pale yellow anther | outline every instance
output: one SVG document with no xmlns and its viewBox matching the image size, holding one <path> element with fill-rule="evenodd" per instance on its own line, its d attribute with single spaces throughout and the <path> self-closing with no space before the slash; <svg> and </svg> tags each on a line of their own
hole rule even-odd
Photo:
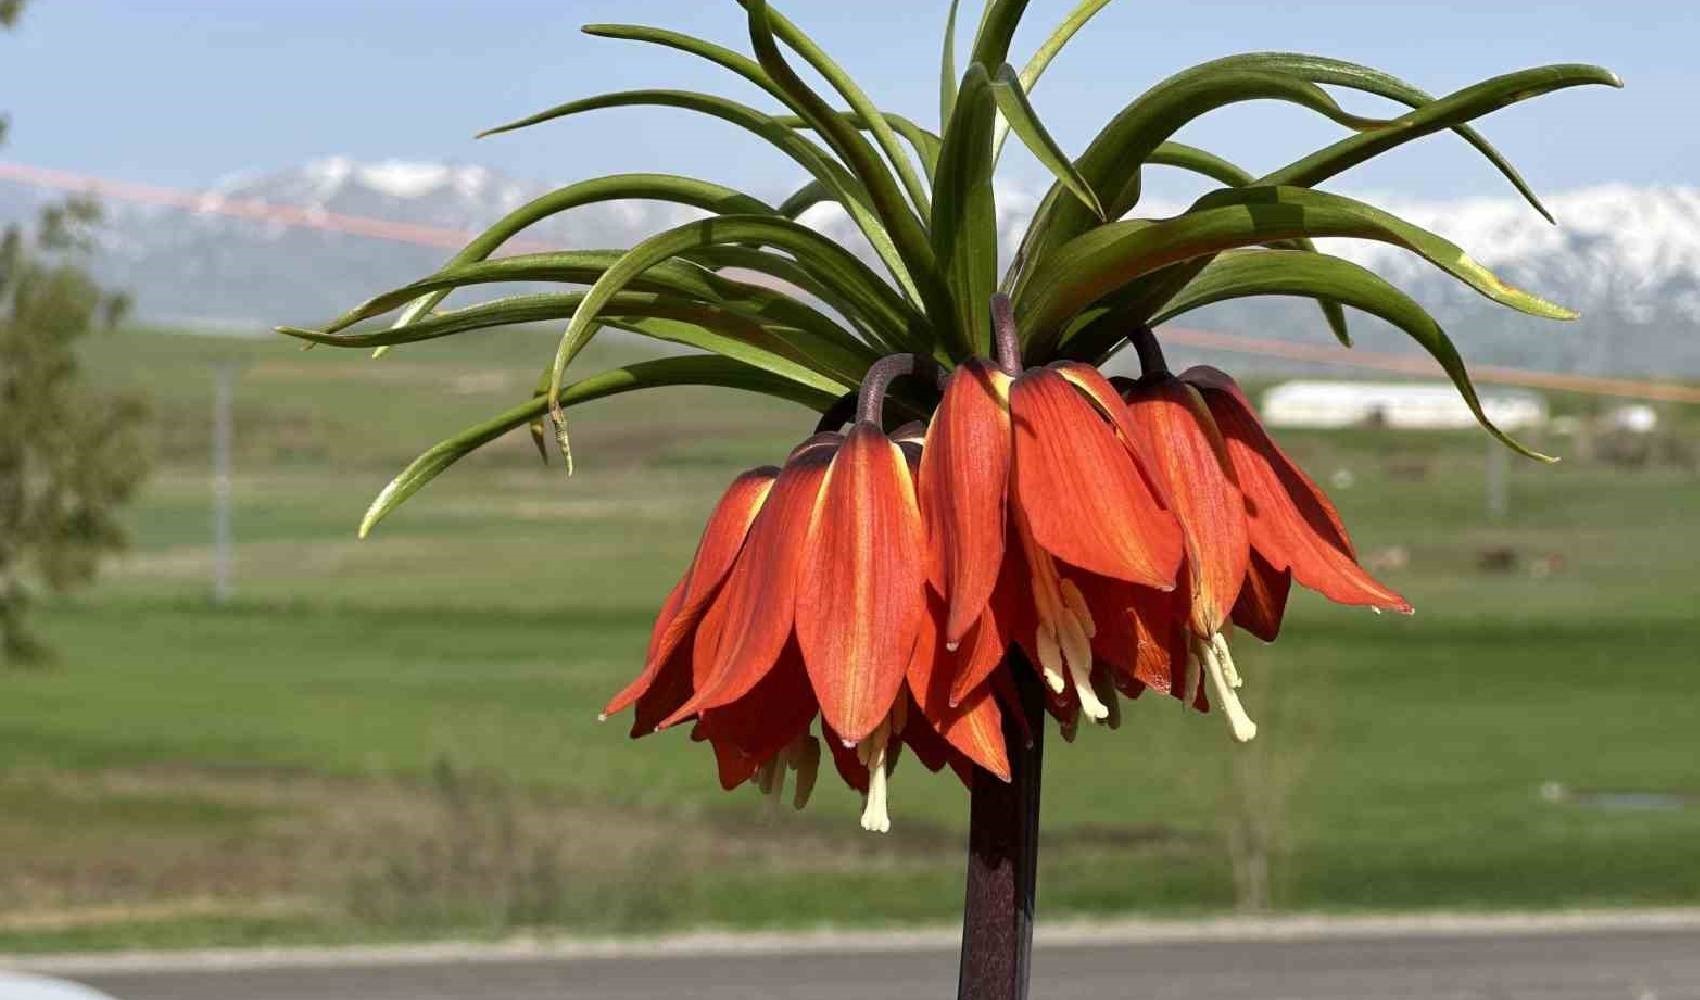
<svg viewBox="0 0 1700 1000">
<path fill-rule="evenodd" d="M 1036 644 L 1042 673 L 1048 685 L 1054 693 L 1060 693 L 1065 689 L 1066 683 L 1061 649 L 1055 628 L 1050 621 L 1041 620 L 1036 629 Z"/>
<path fill-rule="evenodd" d="M 1020 533 L 1032 576 L 1032 590 L 1037 618 L 1035 640 L 1041 673 L 1053 693 L 1061 694 L 1071 682 L 1085 714 L 1095 722 L 1108 719 L 1109 710 L 1092 689 L 1090 679 L 1093 659 L 1091 641 L 1097 630 L 1084 596 L 1074 582 L 1061 577 L 1052 558 L 1032 538 L 1023 520 Z"/>
<path fill-rule="evenodd" d="M 1228 679 L 1221 659 L 1211 645 L 1195 638 L 1192 641 L 1197 656 L 1209 676 L 1222 709 L 1228 720 L 1234 738 L 1239 742 L 1248 742 L 1255 737 L 1257 730 L 1256 724 L 1250 719 Z"/>
<path fill-rule="evenodd" d="M 864 807 L 861 817 L 861 827 L 868 832 L 887 833 L 890 828 L 887 798 L 888 785 L 887 762 L 888 758 L 887 749 L 893 726 L 894 711 L 867 738 L 857 745 L 858 759 L 869 769 L 868 790 L 864 798 Z"/>
</svg>

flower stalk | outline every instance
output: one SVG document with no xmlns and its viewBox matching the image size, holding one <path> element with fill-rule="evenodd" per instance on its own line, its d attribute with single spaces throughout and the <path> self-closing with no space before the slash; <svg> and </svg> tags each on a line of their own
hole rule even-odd
<svg viewBox="0 0 1700 1000">
<path fill-rule="evenodd" d="M 976 770 L 971 788 L 968 866 L 958 986 L 958 1000 L 1025 1000 L 1028 994 L 1036 889 L 1041 781 L 1042 777 L 1044 695 L 1037 677 L 1018 650 L 1012 650 L 1005 667 L 1013 678 L 1020 714 L 1011 711 L 1004 721 L 1010 751 L 1010 779 L 1006 783 L 983 769 Z M 1035 721 L 1030 730 L 1022 727 L 1021 718 Z"/>
</svg>

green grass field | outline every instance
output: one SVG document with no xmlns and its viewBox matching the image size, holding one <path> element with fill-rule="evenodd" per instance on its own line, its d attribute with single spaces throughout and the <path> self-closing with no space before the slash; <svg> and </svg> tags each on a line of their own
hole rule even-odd
<svg viewBox="0 0 1700 1000">
<path fill-rule="evenodd" d="M 804 412 L 759 399 L 684 391 L 626 397 L 583 409 L 572 417 L 578 475 L 539 466 L 527 440 L 506 440 L 436 482 L 362 543 L 352 530 L 369 497 L 417 450 L 526 394 L 546 351 L 539 339 L 519 332 L 401 351 L 382 361 L 277 343 L 132 333 L 97 344 L 97 374 L 156 396 L 161 466 L 133 512 L 134 546 L 92 591 L 48 604 L 42 620 L 62 658 L 52 669 L 0 675 L 0 950 L 503 934 L 523 927 L 632 932 L 688 925 L 798 926 L 951 920 L 960 908 L 965 792 L 909 763 L 894 777 L 892 835 L 875 838 L 856 829 L 854 798 L 829 781 L 805 813 L 771 813 L 754 792 L 719 792 L 710 754 L 678 732 L 632 744 L 620 720 L 598 725 L 595 710 L 638 666 L 652 610 L 689 555 L 703 514 L 736 469 L 777 459 L 813 422 Z M 1367 431 L 1283 437 L 1334 494 L 1362 549 L 1419 608 L 1414 618 L 1379 617 L 1300 596 L 1278 647 L 1239 642 L 1259 741 L 1236 753 L 1221 724 L 1151 697 L 1128 706 L 1125 726 L 1050 745 L 1045 792 L 1044 914 L 1214 912 L 1236 906 L 1236 867 L 1267 860 L 1271 904 L 1282 910 L 1603 906 L 1700 902 L 1699 607 L 1700 476 L 1674 465 L 1513 464 L 1511 517 L 1495 524 L 1482 512 L 1483 438 Z M 205 466 L 213 361 L 242 363 L 237 426 L 237 600 L 210 607 L 209 490 Z M 1512 553 L 1509 571 L 1480 568 L 1490 549 Z M 1618 801 L 1616 793 L 1657 793 L 1670 799 Z"/>
</svg>

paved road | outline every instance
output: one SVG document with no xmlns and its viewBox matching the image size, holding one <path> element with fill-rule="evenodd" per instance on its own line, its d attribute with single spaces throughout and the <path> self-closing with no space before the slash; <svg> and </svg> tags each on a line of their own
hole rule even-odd
<svg viewBox="0 0 1700 1000">
<path fill-rule="evenodd" d="M 1683 929 L 1269 941 L 1204 941 L 1041 947 L 1036 955 L 1033 1000 L 1378 1000 L 1700 1000 L 1700 931 Z M 624 958 L 516 958 L 354 965 L 111 971 L 67 975 L 122 1000 L 646 1000 L 665 997 L 698 1000 L 868 1000 L 872 998 L 947 998 L 955 995 L 956 955 L 940 949 L 848 954 L 731 955 Z"/>
</svg>

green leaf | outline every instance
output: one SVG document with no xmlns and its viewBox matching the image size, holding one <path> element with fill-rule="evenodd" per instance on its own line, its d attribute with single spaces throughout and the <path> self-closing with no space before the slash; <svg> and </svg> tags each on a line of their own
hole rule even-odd
<svg viewBox="0 0 1700 1000">
<path fill-rule="evenodd" d="M 1013 36 L 1026 9 L 1028 0 L 988 0 L 977 29 L 972 51 L 972 62 L 980 64 L 989 75 L 1000 65 L 1008 61 L 1008 55 Z"/>
<path fill-rule="evenodd" d="M 1355 63 L 1310 54 L 1274 52 L 1270 53 L 1254 53 L 1232 58 L 1241 64 L 1255 66 L 1276 66 L 1316 83 L 1343 86 L 1401 103 L 1412 108 L 1421 108 L 1434 100 L 1432 95 L 1388 73 Z M 1514 166 L 1475 129 L 1467 125 L 1458 125 L 1452 129 L 1486 158 L 1513 186 L 1535 210 L 1550 222 L 1555 220 Z"/>
<path fill-rule="evenodd" d="M 1261 186 L 1221 190 L 1203 197 L 1188 213 L 1162 221 L 1133 220 L 1105 225 L 1066 244 L 1042 264 L 1017 300 L 1017 313 L 1038 359 L 1054 349 L 1069 318 L 1135 279 L 1169 265 L 1231 249 L 1300 238 L 1343 237 L 1377 240 L 1414 251 L 1492 300 L 1530 314 L 1555 319 L 1574 319 L 1574 313 L 1504 283 L 1451 242 L 1360 201 L 1306 188 Z"/>
<path fill-rule="evenodd" d="M 629 281 L 655 264 L 692 249 L 723 244 L 748 243 L 771 246 L 794 255 L 823 280 L 851 296 L 877 295 L 880 288 L 893 298 L 897 297 L 846 249 L 798 223 L 767 216 L 724 216 L 690 222 L 648 238 L 632 248 L 589 289 L 581 307 L 575 312 L 559 344 L 551 371 L 550 394 L 561 386 L 567 365 L 594 335 L 596 318 Z M 899 301 L 892 308 L 907 308 Z"/>
<path fill-rule="evenodd" d="M 1140 170 L 1154 150 L 1186 124 L 1207 113 L 1235 103 L 1257 100 L 1274 100 L 1301 105 L 1349 128 L 1371 128 L 1381 123 L 1345 112 L 1324 89 L 1290 74 L 1207 64 L 1178 73 L 1137 97 L 1102 130 L 1076 162 L 1079 173 L 1102 201 L 1106 217 L 1118 218 L 1130 211 L 1138 200 Z M 1053 250 L 1097 224 L 1098 218 L 1076 201 L 1060 196 L 1058 185 L 1042 201 L 1024 241 L 1022 256 L 1028 268 L 1036 267 Z"/>
<path fill-rule="evenodd" d="M 1544 461 L 1555 460 L 1524 446 L 1498 429 L 1484 413 L 1465 365 L 1456 348 L 1437 322 L 1412 299 L 1373 272 L 1341 258 L 1312 252 L 1259 250 L 1222 253 L 1153 319 L 1154 326 L 1201 306 L 1230 299 L 1260 296 L 1296 296 L 1337 302 L 1368 312 L 1402 329 L 1441 365 L 1481 425 L 1496 438 L 1522 455 Z"/>
<path fill-rule="evenodd" d="M 1019 77 L 1023 91 L 1030 95 L 1049 65 L 1060 51 L 1087 22 L 1111 0 L 1082 0 L 1057 26 L 1024 65 Z M 994 162 L 998 158 L 1009 130 L 1009 122 L 1001 116 L 994 128 L 993 152 Z"/>
<path fill-rule="evenodd" d="M 749 12 L 753 26 L 758 19 L 763 23 L 763 28 L 795 51 L 843 97 L 853 112 L 862 118 L 878 145 L 897 172 L 904 188 L 923 218 L 928 214 L 927 187 L 913 171 L 892 127 L 855 80 L 800 28 L 762 0 L 739 0 Z M 761 52 L 762 44 L 756 42 L 758 58 L 780 86 L 799 98 L 797 91 Z M 798 112 L 808 114 L 810 102 L 803 97 Z M 846 157 L 846 161 L 861 174 L 861 169 L 855 158 Z M 864 176 L 871 191 L 876 183 Z"/>
<path fill-rule="evenodd" d="M 956 42 L 956 25 L 960 0 L 950 0 L 943 38 L 939 78 L 939 114 L 938 119 L 941 128 L 951 120 L 956 99 L 958 79 L 955 54 Z"/>
<path fill-rule="evenodd" d="M 723 357 L 700 355 L 643 361 L 591 376 L 564 388 L 551 401 L 539 396 L 441 442 L 416 458 L 380 492 L 368 509 L 358 529 L 359 537 L 364 538 L 378 522 L 462 457 L 513 430 L 539 420 L 552 403 L 563 408 L 635 390 L 684 385 L 733 388 L 797 402 L 822 413 L 836 401 L 837 395 Z"/>
<path fill-rule="evenodd" d="M 1230 187 L 1242 187 L 1256 183 L 1253 175 L 1233 163 L 1205 150 L 1168 140 L 1155 149 L 1146 162 L 1156 165 L 1170 165 L 1202 175 Z M 1343 309 L 1337 304 L 1321 300 L 1319 306 L 1331 331 L 1343 346 L 1352 347 L 1351 337 Z M 1315 251 L 1315 245 L 1308 238 L 1274 244 L 1278 248 L 1289 248 Z"/>
<path fill-rule="evenodd" d="M 765 0 L 739 0 L 747 7 L 749 34 L 758 60 L 776 84 L 790 94 L 800 114 L 825 138 L 865 188 L 871 207 L 901 258 L 920 300 L 936 313 L 943 298 L 937 282 L 936 270 L 923 223 L 918 219 L 882 161 L 856 128 L 850 125 L 794 72 L 779 49 Z M 883 124 L 883 118 L 871 107 L 862 115 L 872 123 Z"/>
<path fill-rule="evenodd" d="M 1254 175 L 1228 160 L 1202 149 L 1170 140 L 1160 143 L 1148 156 L 1146 162 L 1153 165 L 1173 166 L 1205 177 L 1225 186 L 1240 187 L 1257 183 Z"/>
<path fill-rule="evenodd" d="M 912 147 L 930 184 L 935 174 L 940 147 L 940 137 L 926 130 L 907 118 L 894 112 L 887 111 L 881 113 L 888 125 Z M 856 112 L 839 112 L 844 121 L 857 129 L 868 130 L 868 123 Z M 782 123 L 795 128 L 812 128 L 811 123 L 799 116 L 779 116 Z"/>
<path fill-rule="evenodd" d="M 817 180 L 811 180 L 782 201 L 777 211 L 786 218 L 795 220 L 810 208 L 818 204 L 834 201 L 830 189 Z"/>
<path fill-rule="evenodd" d="M 1262 184 L 1313 186 L 1380 154 L 1412 140 L 1455 127 L 1515 103 L 1561 89 L 1589 85 L 1623 86 L 1619 77 L 1597 66 L 1561 63 L 1499 76 L 1440 98 L 1392 121 L 1385 129 L 1349 137 L 1263 177 Z"/>
<path fill-rule="evenodd" d="M 857 306 L 849 302 L 791 258 L 752 247 L 732 245 L 717 245 L 682 252 L 678 257 L 718 272 L 728 268 L 747 270 L 773 278 L 823 303 L 860 332 L 867 342 L 879 349 L 876 356 L 900 351 L 897 341 L 890 339 L 885 330 L 859 313 Z M 632 283 L 634 287 L 642 280 L 641 276 Z"/>
<path fill-rule="evenodd" d="M 715 213 L 756 214 L 773 211 L 764 203 L 732 188 L 683 176 L 647 173 L 610 175 L 572 184 L 543 195 L 512 211 L 476 237 L 450 259 L 444 268 L 484 259 L 517 234 L 540 221 L 577 207 L 605 201 L 636 199 L 656 200 L 687 205 Z M 413 303 L 394 322 L 403 327 L 431 311 L 449 293 L 445 291 L 423 296 Z"/>
<path fill-rule="evenodd" d="M 656 106 L 678 108 L 717 117 L 765 139 L 804 168 L 831 190 L 903 289 L 917 301 L 920 295 L 893 238 L 871 205 L 869 191 L 838 162 L 812 142 L 773 117 L 729 99 L 691 91 L 646 89 L 599 95 L 567 102 L 530 116 L 485 131 L 482 136 L 499 134 L 589 111 L 626 106 Z"/>
<path fill-rule="evenodd" d="M 673 296 L 624 291 L 609 298 L 602 306 L 601 317 L 666 319 L 700 328 L 697 333 L 677 341 L 709 352 L 721 354 L 824 389 L 854 387 L 872 359 L 855 355 L 837 344 L 825 344 L 806 330 L 764 325 L 757 314 L 732 306 L 722 306 Z M 410 326 L 359 333 L 336 334 L 284 326 L 278 331 L 308 342 L 348 348 L 364 348 L 437 339 L 467 332 L 571 318 L 584 306 L 586 291 L 512 296 L 459 309 L 441 312 Z"/>
<path fill-rule="evenodd" d="M 488 260 L 474 259 L 466 263 L 452 263 L 439 272 L 374 297 L 339 316 L 321 328 L 323 332 L 333 334 L 400 307 L 430 297 L 438 301 L 457 288 L 508 282 L 556 282 L 591 285 L 626 251 L 588 250 L 515 255 Z M 663 291 L 701 298 L 714 298 L 717 294 L 700 268 L 676 262 L 664 262 L 644 274 L 630 286 L 642 291 Z M 391 326 L 399 330 L 420 321 L 416 318 L 405 324 L 398 321 Z"/>
<path fill-rule="evenodd" d="M 1104 210 L 1097 196 L 1044 126 L 1029 102 L 1016 73 L 1012 67 L 1006 64 L 999 68 L 990 85 L 998 110 L 1037 159 L 1071 192 L 1102 221 Z"/>
<path fill-rule="evenodd" d="M 990 300 L 997 287 L 997 228 L 995 199 L 992 186 L 991 136 L 995 111 L 993 88 L 984 67 L 977 62 L 968 68 L 959 87 L 955 110 L 945 132 L 935 188 L 932 238 L 935 253 L 953 299 L 956 343 L 963 356 L 987 353 L 990 333 Z"/>
</svg>

